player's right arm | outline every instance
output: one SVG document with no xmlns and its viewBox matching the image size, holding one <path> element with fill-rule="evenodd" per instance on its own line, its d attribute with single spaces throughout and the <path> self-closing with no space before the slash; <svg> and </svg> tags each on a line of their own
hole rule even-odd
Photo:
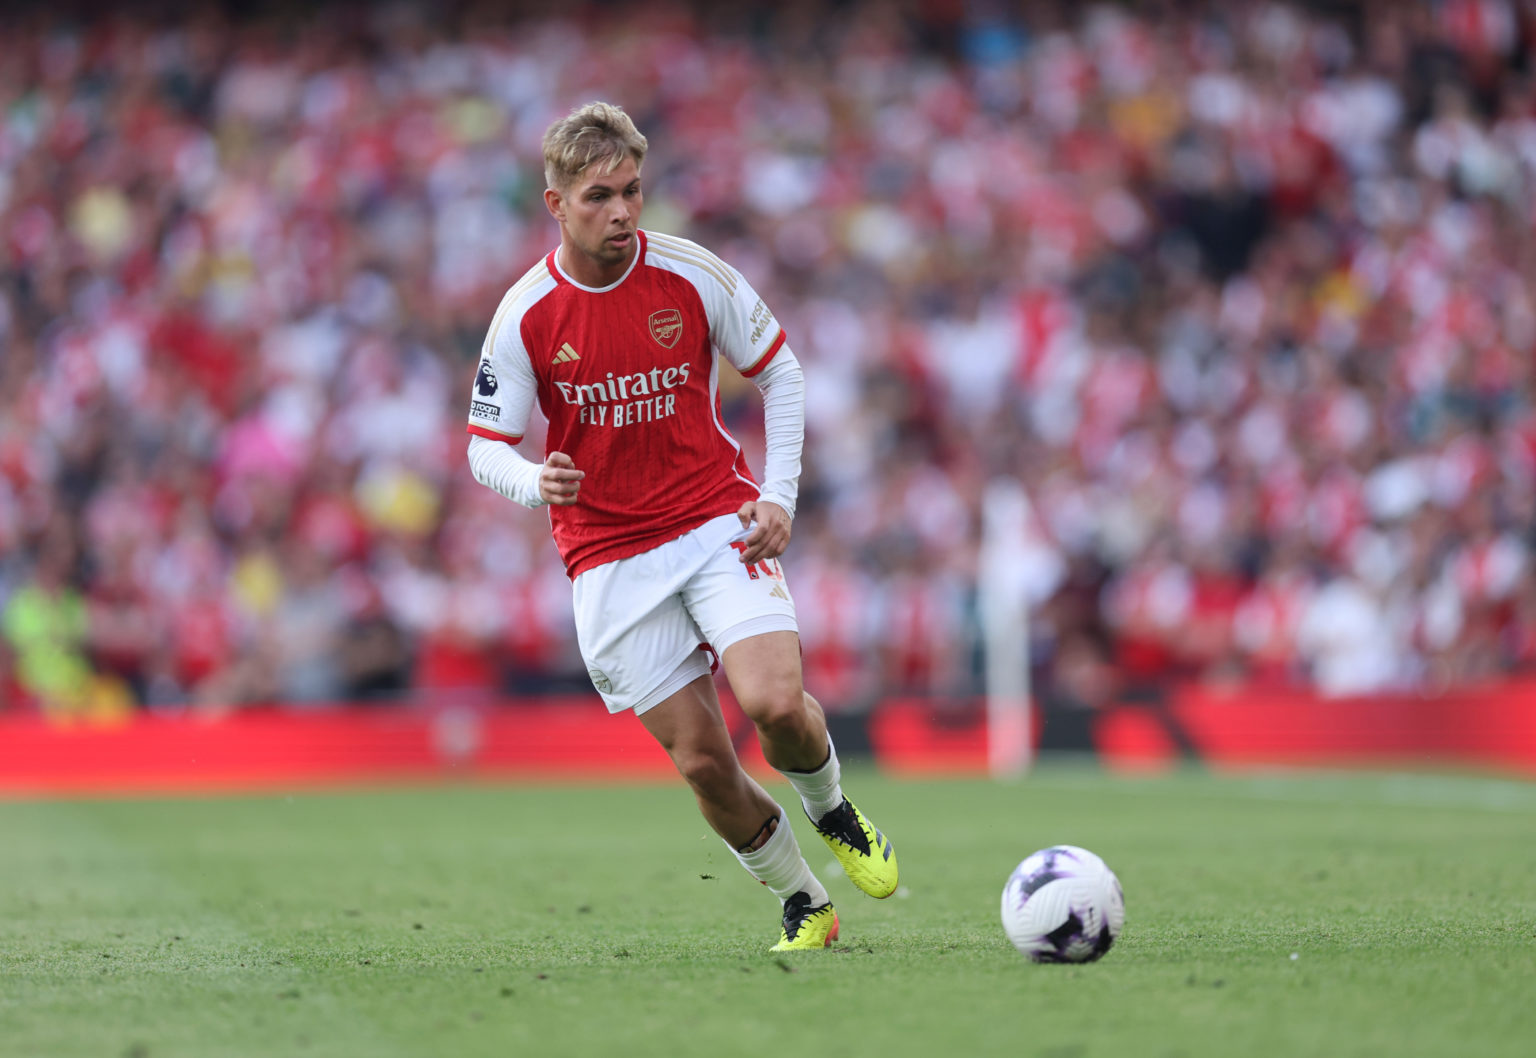
<svg viewBox="0 0 1536 1058">
<path fill-rule="evenodd" d="M 560 452 L 551 453 L 543 464 L 534 463 L 526 459 L 508 443 L 472 436 L 469 444 L 468 459 L 476 480 L 518 503 L 531 508 L 548 504 L 566 506 L 576 504 L 584 472 L 576 469 L 570 456 Z"/>
<path fill-rule="evenodd" d="M 514 447 L 521 441 L 537 392 L 537 382 L 520 333 L 521 310 L 517 303 L 520 284 L 506 296 L 489 330 L 473 386 L 470 403 L 468 460 L 476 481 L 529 508 L 550 504 L 566 506 L 576 503 L 583 475 L 568 455 L 552 451 L 542 465 L 526 459 Z"/>
</svg>

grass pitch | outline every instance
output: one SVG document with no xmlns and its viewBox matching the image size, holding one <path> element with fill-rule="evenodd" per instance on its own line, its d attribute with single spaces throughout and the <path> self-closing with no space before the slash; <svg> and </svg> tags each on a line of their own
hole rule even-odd
<svg viewBox="0 0 1536 1058">
<path fill-rule="evenodd" d="M 1045 769 L 1019 783 L 894 781 L 855 771 L 845 785 L 897 845 L 904 888 L 882 903 L 855 892 L 801 818 L 795 830 L 841 910 L 842 939 L 827 952 L 773 956 L 777 906 L 706 830 L 681 786 L 590 788 L 437 788 L 193 801 L 89 801 L 0 804 L 0 1056 L 66 1056 L 773 1055 L 1233 1056 L 1528 1055 L 1536 1034 L 1536 786 L 1494 779 L 1365 775 L 1112 779 L 1090 771 Z M 1033 849 L 1064 841 L 1100 852 L 1124 882 L 1127 928 L 1103 962 L 1081 967 L 1029 965 L 1008 946 L 997 919 L 1000 889 L 1015 863 Z"/>
</svg>

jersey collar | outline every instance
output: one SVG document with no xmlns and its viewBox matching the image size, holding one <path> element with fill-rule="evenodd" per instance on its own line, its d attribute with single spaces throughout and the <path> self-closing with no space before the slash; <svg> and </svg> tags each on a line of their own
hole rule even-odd
<svg viewBox="0 0 1536 1058">
<path fill-rule="evenodd" d="M 580 283 L 565 272 L 558 262 L 558 247 L 546 257 L 548 269 L 557 281 L 566 283 L 580 290 L 591 293 L 602 293 L 614 290 L 626 281 L 646 252 L 647 246 L 647 238 L 644 230 L 636 229 L 637 242 L 636 251 L 629 266 L 621 276 L 611 284 L 601 287 L 592 287 Z"/>
</svg>

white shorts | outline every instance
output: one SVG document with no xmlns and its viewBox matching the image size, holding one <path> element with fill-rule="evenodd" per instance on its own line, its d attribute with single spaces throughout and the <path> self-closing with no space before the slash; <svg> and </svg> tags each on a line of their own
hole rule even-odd
<svg viewBox="0 0 1536 1058">
<path fill-rule="evenodd" d="M 573 582 L 575 619 L 579 648 L 594 684 L 612 714 L 629 709 L 641 714 L 699 677 L 711 673 L 710 649 L 717 655 L 743 639 L 772 631 L 798 631 L 794 605 L 777 560 L 743 565 L 733 544 L 747 537 L 736 514 L 717 517 L 685 535 L 640 554 L 582 571 Z"/>
</svg>

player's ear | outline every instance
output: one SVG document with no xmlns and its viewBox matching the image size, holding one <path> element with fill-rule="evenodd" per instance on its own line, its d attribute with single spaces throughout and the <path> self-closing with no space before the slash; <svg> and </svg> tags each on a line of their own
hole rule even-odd
<svg viewBox="0 0 1536 1058">
<path fill-rule="evenodd" d="M 564 199 L 560 192 L 552 188 L 546 188 L 544 195 L 544 201 L 549 212 L 557 221 L 564 222 L 565 218 L 565 204 Z"/>
</svg>

